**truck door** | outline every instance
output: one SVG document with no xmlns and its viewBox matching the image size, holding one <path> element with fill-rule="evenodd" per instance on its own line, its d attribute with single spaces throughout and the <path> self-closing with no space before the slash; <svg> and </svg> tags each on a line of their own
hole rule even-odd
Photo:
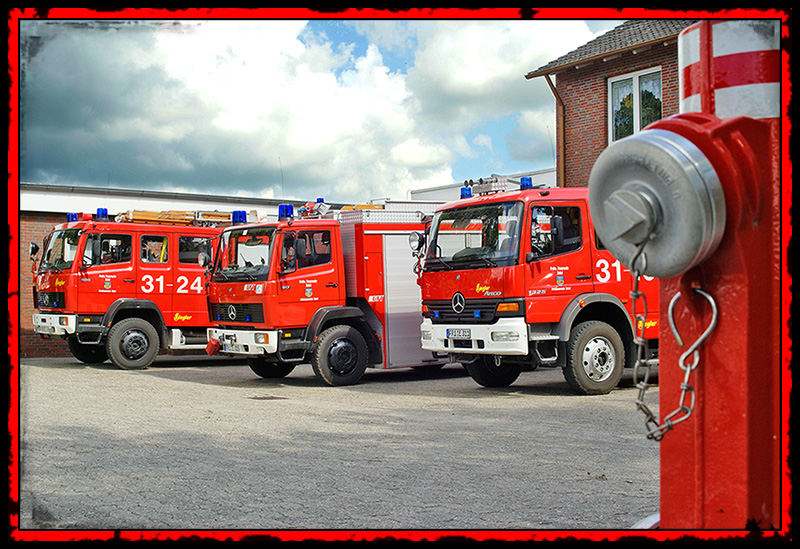
<svg viewBox="0 0 800 549">
<path fill-rule="evenodd" d="M 204 275 L 205 267 L 199 262 L 199 255 L 204 254 L 211 258 L 211 237 L 177 235 L 177 261 L 172 261 L 174 277 L 173 314 L 167 322 L 173 324 L 177 327 L 184 326 L 204 326 L 208 324 L 208 314 L 204 284 Z"/>
<path fill-rule="evenodd" d="M 134 297 L 136 293 L 136 282 L 132 257 L 132 235 L 128 234 L 90 233 L 86 235 L 81 257 L 76 258 L 80 263 L 78 277 L 78 304 L 77 311 L 82 314 L 104 314 L 116 299 Z"/>
<path fill-rule="evenodd" d="M 286 231 L 282 233 L 278 282 L 278 309 L 276 316 L 281 327 L 298 327 L 307 326 L 314 313 L 321 307 L 343 305 L 344 281 L 333 260 L 336 242 L 332 242 L 330 229 L 311 229 L 298 231 Z"/>
<path fill-rule="evenodd" d="M 156 304 L 166 322 L 174 315 L 173 303 L 174 285 L 174 277 L 171 262 L 170 238 L 166 235 L 140 234 L 137 249 L 137 267 L 138 274 L 136 292 L 137 298 L 149 300 Z"/>
<path fill-rule="evenodd" d="M 530 241 L 531 251 L 527 256 L 526 282 L 528 303 L 528 321 L 534 323 L 537 319 L 530 316 L 541 314 L 549 319 L 556 318 L 571 299 L 577 295 L 593 291 L 592 260 L 589 243 L 585 240 L 589 236 L 588 218 L 585 214 L 584 204 L 580 202 L 559 202 L 552 203 L 537 202 L 530 205 Z M 532 298 L 536 304 L 532 307 Z"/>
</svg>

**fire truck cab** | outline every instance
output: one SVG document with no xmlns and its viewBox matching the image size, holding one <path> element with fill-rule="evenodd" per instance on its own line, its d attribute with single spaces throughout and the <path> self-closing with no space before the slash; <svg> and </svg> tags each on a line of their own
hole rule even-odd
<svg viewBox="0 0 800 549">
<path fill-rule="evenodd" d="M 300 210 L 296 218 L 291 205 L 281 205 L 278 220 L 226 229 L 222 234 L 208 289 L 209 312 L 214 326 L 208 330 L 208 352 L 245 356 L 253 372 L 264 378 L 279 378 L 288 375 L 298 364 L 311 362 L 315 375 L 330 385 L 357 384 L 367 367 L 384 368 L 443 365 L 444 361 L 419 348 L 420 298 L 414 268 L 415 260 L 407 251 L 408 234 L 424 229 L 424 212 L 401 203 L 394 207 L 390 202 L 373 207 L 350 207 L 332 211 L 324 201 L 319 200 Z"/>
<path fill-rule="evenodd" d="M 151 364 L 160 350 L 202 350 L 206 346 L 205 329 L 209 325 L 206 304 L 203 258 L 212 256 L 212 238 L 219 235 L 221 228 L 193 224 L 212 225 L 232 220 L 232 213 L 206 212 L 205 222 L 199 212 L 127 212 L 114 220 L 109 219 L 106 209 L 99 209 L 96 217 L 88 213 L 68 214 L 68 222 L 55 227 L 43 242 L 43 252 L 34 275 L 34 331 L 44 337 L 59 336 L 65 339 L 73 356 L 86 363 L 101 363 L 108 359 L 120 369 L 143 369 Z M 31 256 L 34 260 L 39 247 L 33 245 Z"/>
<path fill-rule="evenodd" d="M 420 258 L 419 275 L 424 320 L 421 324 L 421 347 L 433 353 L 447 353 L 453 362 L 461 362 L 476 382 L 487 387 L 507 386 L 515 381 L 523 369 L 541 366 L 561 366 L 567 383 L 579 394 L 605 394 L 617 385 L 625 368 L 635 365 L 634 341 L 640 330 L 634 328 L 630 297 L 632 279 L 629 270 L 604 249 L 591 224 L 587 188 L 534 188 L 529 178 L 522 178 L 519 190 L 503 191 L 506 181 L 491 180 L 462 188 L 462 199 L 439 208 L 434 215 L 428 235 L 416 234 L 410 242 Z M 657 281 L 644 277 L 639 285 L 648 305 L 643 337 L 655 340 L 658 334 Z M 656 340 L 649 347 L 656 351 Z"/>
</svg>

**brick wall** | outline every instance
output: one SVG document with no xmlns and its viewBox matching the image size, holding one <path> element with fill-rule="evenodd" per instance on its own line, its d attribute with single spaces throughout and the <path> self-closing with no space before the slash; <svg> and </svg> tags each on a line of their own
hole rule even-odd
<svg viewBox="0 0 800 549">
<path fill-rule="evenodd" d="M 619 58 L 611 61 L 597 62 L 583 69 L 566 71 L 558 74 L 556 85 L 565 105 L 564 135 L 565 143 L 565 157 L 564 166 L 566 186 L 584 186 L 588 184 L 590 171 L 598 156 L 608 144 L 607 82 L 609 78 L 657 66 L 662 68 L 662 104 L 663 118 L 678 113 L 678 73 L 677 44 L 667 46 L 655 46 L 639 54 L 624 54 Z"/>
<path fill-rule="evenodd" d="M 30 242 L 36 242 L 41 248 L 44 237 L 57 225 L 66 221 L 66 214 L 20 212 L 18 228 L 19 240 L 19 274 L 20 296 L 19 317 L 18 321 L 19 333 L 19 357 L 54 357 L 71 356 L 64 340 L 59 337 L 52 337 L 48 339 L 43 339 L 32 331 L 32 316 L 34 312 L 33 299 L 33 290 L 32 263 L 29 259 L 29 248 Z M 41 249 L 38 257 L 41 257 Z"/>
</svg>

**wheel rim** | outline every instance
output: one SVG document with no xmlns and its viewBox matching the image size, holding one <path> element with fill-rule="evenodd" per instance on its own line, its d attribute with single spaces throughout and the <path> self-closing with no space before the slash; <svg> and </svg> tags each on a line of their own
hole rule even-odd
<svg viewBox="0 0 800 549">
<path fill-rule="evenodd" d="M 603 381 L 611 376 L 615 368 L 616 358 L 614 349 L 609 340 L 602 337 L 594 337 L 588 341 L 583 350 L 582 357 L 582 363 L 585 373 L 592 381 L 599 382 Z"/>
<path fill-rule="evenodd" d="M 341 375 L 346 374 L 355 369 L 358 361 L 358 353 L 354 344 L 349 339 L 337 339 L 332 344 L 328 352 L 328 362 L 332 371 Z"/>
<path fill-rule="evenodd" d="M 149 347 L 149 342 L 145 333 L 138 330 L 130 330 L 123 335 L 120 341 L 120 349 L 125 357 L 130 360 L 136 360 L 145 355 Z"/>
</svg>

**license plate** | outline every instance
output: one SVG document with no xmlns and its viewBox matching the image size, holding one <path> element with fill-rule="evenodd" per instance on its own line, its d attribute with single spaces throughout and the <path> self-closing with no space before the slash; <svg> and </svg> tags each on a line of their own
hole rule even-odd
<svg viewBox="0 0 800 549">
<path fill-rule="evenodd" d="M 471 339 L 471 329 L 460 329 L 447 329 L 447 337 L 451 339 Z"/>
<path fill-rule="evenodd" d="M 223 351 L 227 352 L 231 352 L 238 353 L 243 352 L 244 349 L 243 345 L 239 344 L 228 343 L 224 343 L 223 346 Z"/>
</svg>

